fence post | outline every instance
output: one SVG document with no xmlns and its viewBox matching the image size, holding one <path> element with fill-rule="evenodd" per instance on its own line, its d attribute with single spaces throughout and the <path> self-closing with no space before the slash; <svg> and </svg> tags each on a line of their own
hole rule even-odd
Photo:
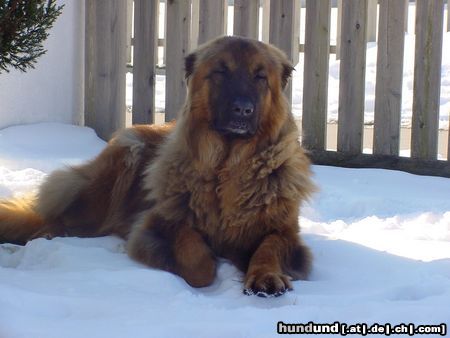
<svg viewBox="0 0 450 338">
<path fill-rule="evenodd" d="M 447 32 L 450 32 L 450 0 L 447 0 Z"/>
<path fill-rule="evenodd" d="M 126 0 L 127 2 L 127 6 L 126 13 L 127 11 L 126 33 L 126 37 L 127 41 L 126 46 L 127 50 L 126 61 L 127 63 L 131 63 L 131 59 L 132 55 L 131 53 L 132 45 L 132 31 L 133 11 L 133 0 Z"/>
<path fill-rule="evenodd" d="M 342 6 L 342 16 L 341 49 L 340 54 L 341 58 L 340 71 L 339 99 L 338 120 L 338 131 L 337 150 L 341 152 L 345 152 L 357 154 L 362 152 L 363 125 L 364 112 L 365 84 L 366 41 L 367 0 L 361 0 L 359 1 L 343 1 Z"/>
<path fill-rule="evenodd" d="M 111 134 L 118 129 L 125 127 L 126 106 L 125 101 L 126 45 L 126 16 L 127 2 L 120 0 L 86 0 L 85 53 L 86 57 L 85 68 L 85 121 L 86 125 L 94 128 L 98 135 L 105 140 L 110 138 Z"/>
<path fill-rule="evenodd" d="M 335 54 L 336 56 L 336 60 L 340 60 L 341 41 L 342 21 L 342 0 L 338 0 L 337 3 L 337 22 L 336 41 L 336 50 Z"/>
<path fill-rule="evenodd" d="M 145 124 L 154 122 L 155 103 L 155 85 L 158 44 L 158 24 L 159 0 L 135 0 L 134 31 L 133 79 L 133 93 L 132 118 L 133 124 Z"/>
<path fill-rule="evenodd" d="M 184 75 L 184 57 L 188 54 L 190 43 L 191 11 L 191 6 L 190 1 L 182 0 L 172 0 L 166 2 L 167 9 L 166 32 L 166 44 L 167 48 L 166 59 L 166 97 L 165 120 L 170 121 L 176 118 L 179 111 L 184 103 L 186 95 L 186 87 Z"/>
<path fill-rule="evenodd" d="M 328 80 L 329 58 L 330 34 L 330 24 L 331 8 L 329 0 L 306 0 L 306 19 L 304 67 L 304 83 L 306 84 L 303 89 L 302 141 L 302 145 L 307 149 L 322 150 L 326 149 L 327 100 L 328 94 Z"/>
<path fill-rule="evenodd" d="M 238 35 L 252 38 L 257 39 L 258 37 L 258 24 L 259 0 L 235 0 L 234 5 L 234 35 Z"/>
<path fill-rule="evenodd" d="M 405 2 L 405 8 L 404 10 L 405 12 L 404 17 L 405 15 L 404 30 L 406 32 L 408 32 L 408 28 L 409 12 L 409 0 L 404 0 Z"/>
<path fill-rule="evenodd" d="M 270 27 L 270 0 L 261 0 L 262 10 L 262 15 L 260 19 L 262 24 L 262 34 L 261 38 L 263 42 L 269 43 Z"/>
<path fill-rule="evenodd" d="M 287 56 L 292 62 L 294 66 L 297 64 L 299 57 L 299 36 L 300 4 L 299 0 L 279 0 L 273 1 L 270 1 L 270 25 L 269 42 L 273 44 L 285 52 Z M 292 81 L 290 80 L 285 91 L 290 103 L 292 102 Z"/>
<path fill-rule="evenodd" d="M 376 42 L 377 19 L 377 8 L 378 0 L 368 0 L 368 7 L 367 28 L 367 42 Z"/>
<path fill-rule="evenodd" d="M 212 1 L 208 0 L 200 0 L 200 12 L 198 45 L 202 44 L 214 38 L 225 34 L 226 30 L 227 21 L 226 20 L 227 8 L 228 8 L 226 0 L 216 0 Z"/>
<path fill-rule="evenodd" d="M 411 146 L 411 157 L 415 158 L 430 159 L 436 159 L 437 155 L 440 93 L 442 52 L 444 0 L 416 0 L 416 27 L 414 76 L 413 97 L 412 131 Z"/>
<path fill-rule="evenodd" d="M 192 4 L 191 25 L 191 30 L 190 45 L 190 49 L 193 50 L 197 48 L 199 39 L 199 26 L 200 4 L 200 0 L 192 0 Z"/>
<path fill-rule="evenodd" d="M 378 44 L 375 107 L 374 134 L 374 154 L 395 155 L 399 155 L 400 122 L 402 91 L 403 66 L 404 46 L 404 26 L 405 14 L 404 5 L 401 1 L 395 0 L 380 0 L 380 15 L 378 35 Z"/>
</svg>

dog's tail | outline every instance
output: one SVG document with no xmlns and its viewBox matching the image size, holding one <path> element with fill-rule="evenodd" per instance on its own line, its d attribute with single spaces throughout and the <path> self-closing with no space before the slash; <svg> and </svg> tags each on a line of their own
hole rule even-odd
<svg viewBox="0 0 450 338">
<path fill-rule="evenodd" d="M 9 243 L 20 244 L 22 245 L 33 238 L 40 237 L 44 226 L 44 221 L 41 217 L 35 210 L 35 198 L 31 196 L 26 197 L 7 200 L 0 200 L 0 243 Z"/>
<path fill-rule="evenodd" d="M 40 187 L 36 196 L 31 196 L 7 200 L 0 200 L 0 243 L 13 243 L 22 245 L 31 240 L 40 237 L 51 238 L 57 236 L 65 236 L 65 230 L 63 225 L 56 222 L 73 201 L 75 201 L 80 192 L 87 185 L 88 179 L 82 174 L 80 169 L 70 168 L 61 170 L 57 170 L 50 174 Z"/>
</svg>

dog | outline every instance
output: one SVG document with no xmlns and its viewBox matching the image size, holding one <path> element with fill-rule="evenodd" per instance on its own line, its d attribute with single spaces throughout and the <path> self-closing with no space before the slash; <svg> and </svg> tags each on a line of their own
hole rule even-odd
<svg viewBox="0 0 450 338">
<path fill-rule="evenodd" d="M 240 37 L 220 37 L 200 47 L 184 59 L 188 95 L 177 121 L 161 126 L 135 126 L 118 132 L 95 159 L 85 164 L 56 171 L 47 176 L 34 199 L 0 201 L 0 241 L 21 244 L 38 237 L 72 236 L 87 237 L 116 235 L 126 239 L 129 256 L 150 267 L 165 270 L 180 276 L 192 287 L 205 287 L 214 282 L 218 257 L 225 258 L 245 273 L 243 289 L 246 295 L 279 296 L 292 289 L 291 279 L 306 279 L 311 269 L 312 254 L 299 235 L 299 207 L 314 191 L 309 160 L 300 145 L 298 131 L 283 91 L 294 67 L 279 49 L 259 41 Z"/>
</svg>

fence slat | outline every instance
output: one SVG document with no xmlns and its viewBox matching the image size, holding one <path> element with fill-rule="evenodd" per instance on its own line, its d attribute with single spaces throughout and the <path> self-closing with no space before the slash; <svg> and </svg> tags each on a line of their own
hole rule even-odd
<svg viewBox="0 0 450 338">
<path fill-rule="evenodd" d="M 270 1 L 270 23 L 269 42 L 284 51 L 290 60 L 296 65 L 299 57 L 299 46 L 300 4 L 300 0 L 278 0 L 276 1 Z M 290 102 L 292 102 L 292 81 L 290 81 L 285 91 Z"/>
<path fill-rule="evenodd" d="M 305 85 L 303 91 L 302 139 L 302 144 L 306 149 L 325 150 L 326 146 L 326 138 L 328 83 L 329 55 L 330 37 L 330 26 L 331 6 L 329 0 L 306 0 L 306 7 L 304 71 L 304 81 Z"/>
<path fill-rule="evenodd" d="M 261 40 L 267 43 L 269 42 L 270 28 L 270 0 L 261 0 L 262 14 L 261 18 L 262 28 Z"/>
<path fill-rule="evenodd" d="M 94 128 L 98 135 L 105 140 L 109 138 L 114 131 L 125 126 L 126 107 L 125 102 L 126 40 L 126 1 L 118 0 L 86 0 L 86 23 L 85 40 L 86 44 L 85 91 L 85 121 L 86 125 Z"/>
<path fill-rule="evenodd" d="M 450 0 L 447 0 L 447 32 L 450 32 Z"/>
<path fill-rule="evenodd" d="M 342 0 L 337 0 L 337 22 L 336 41 L 336 50 L 335 52 L 336 56 L 336 60 L 339 60 L 340 58 L 341 41 L 342 15 Z"/>
<path fill-rule="evenodd" d="M 370 42 L 375 42 L 376 40 L 377 24 L 377 8 L 378 0 L 368 0 L 368 7 L 367 28 L 367 41 Z"/>
<path fill-rule="evenodd" d="M 190 49 L 193 50 L 197 48 L 199 39 L 199 26 L 200 4 L 200 0 L 192 0 L 191 24 L 191 26 Z"/>
<path fill-rule="evenodd" d="M 186 86 L 184 76 L 184 57 L 188 54 L 190 43 L 191 9 L 190 1 L 182 0 L 172 0 L 166 2 L 167 8 L 166 35 L 166 44 L 167 48 L 166 59 L 166 97 L 165 120 L 170 121 L 176 118 L 178 113 L 184 102 L 186 94 Z"/>
<path fill-rule="evenodd" d="M 131 63 L 132 53 L 131 54 L 132 44 L 132 31 L 133 11 L 133 0 L 126 0 L 127 2 L 127 6 L 126 13 L 127 11 L 126 34 L 127 42 L 126 46 L 127 50 L 127 55 L 126 57 L 127 63 Z"/>
<path fill-rule="evenodd" d="M 407 32 L 408 32 L 408 28 L 409 12 L 409 0 L 404 0 L 405 4 L 404 3 L 405 7 L 404 9 L 405 11 L 404 31 Z"/>
<path fill-rule="evenodd" d="M 249 37 L 256 39 L 258 38 L 258 20 L 259 4 L 259 0 L 234 0 L 234 35 L 238 35 L 242 36 Z"/>
<path fill-rule="evenodd" d="M 204 43 L 214 38 L 225 34 L 226 30 L 226 19 L 225 21 L 228 6 L 226 0 L 216 0 L 212 1 L 208 0 L 200 0 L 200 13 L 198 44 Z"/>
<path fill-rule="evenodd" d="M 396 0 L 380 0 L 380 13 L 378 37 L 377 69 L 375 99 L 374 142 L 374 154 L 399 155 L 401 103 L 402 95 L 403 62 L 404 48 L 404 23 L 405 17 L 404 2 Z"/>
<path fill-rule="evenodd" d="M 342 6 L 341 50 L 340 53 L 341 58 L 340 71 L 339 99 L 338 120 L 338 131 L 337 150 L 343 152 L 347 152 L 355 154 L 362 152 L 363 122 L 364 113 L 365 81 L 366 45 L 366 29 L 367 7 L 367 0 L 362 0 L 358 1 L 343 1 Z"/>
<path fill-rule="evenodd" d="M 132 118 L 133 124 L 154 123 L 155 101 L 155 86 L 158 40 L 158 24 L 159 0 L 135 0 L 135 7 L 134 42 L 133 69 L 133 114 Z"/>
<path fill-rule="evenodd" d="M 443 26 L 444 0 L 416 0 L 416 28 L 414 77 L 411 150 L 411 156 L 415 158 L 430 159 L 436 159 L 437 155 L 438 127 L 439 114 L 441 71 L 442 53 Z"/>
</svg>

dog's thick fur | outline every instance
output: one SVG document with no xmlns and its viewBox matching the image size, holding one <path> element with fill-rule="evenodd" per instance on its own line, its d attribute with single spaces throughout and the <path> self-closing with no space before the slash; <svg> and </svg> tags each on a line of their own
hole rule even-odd
<svg viewBox="0 0 450 338">
<path fill-rule="evenodd" d="M 234 37 L 222 37 L 203 46 L 186 58 L 186 74 L 188 86 L 188 98 L 177 122 L 161 126 L 137 126 L 119 132 L 97 158 L 87 164 L 53 172 L 42 185 L 36 198 L 28 201 L 0 201 L 0 242 L 23 244 L 36 237 L 117 235 L 127 240 L 129 256 L 149 266 L 173 272 L 195 287 L 207 286 L 214 281 L 216 270 L 216 257 L 223 257 L 230 260 L 245 273 L 244 290 L 247 294 L 279 295 L 291 288 L 291 279 L 306 278 L 311 266 L 311 253 L 299 238 L 299 206 L 313 190 L 308 161 L 298 141 L 298 131 L 283 93 L 283 89 L 292 71 L 292 66 L 281 51 L 258 41 Z M 245 137 L 219 132 L 214 127 L 215 115 L 237 90 L 240 96 L 249 94 L 255 104 L 256 132 Z"/>
</svg>

